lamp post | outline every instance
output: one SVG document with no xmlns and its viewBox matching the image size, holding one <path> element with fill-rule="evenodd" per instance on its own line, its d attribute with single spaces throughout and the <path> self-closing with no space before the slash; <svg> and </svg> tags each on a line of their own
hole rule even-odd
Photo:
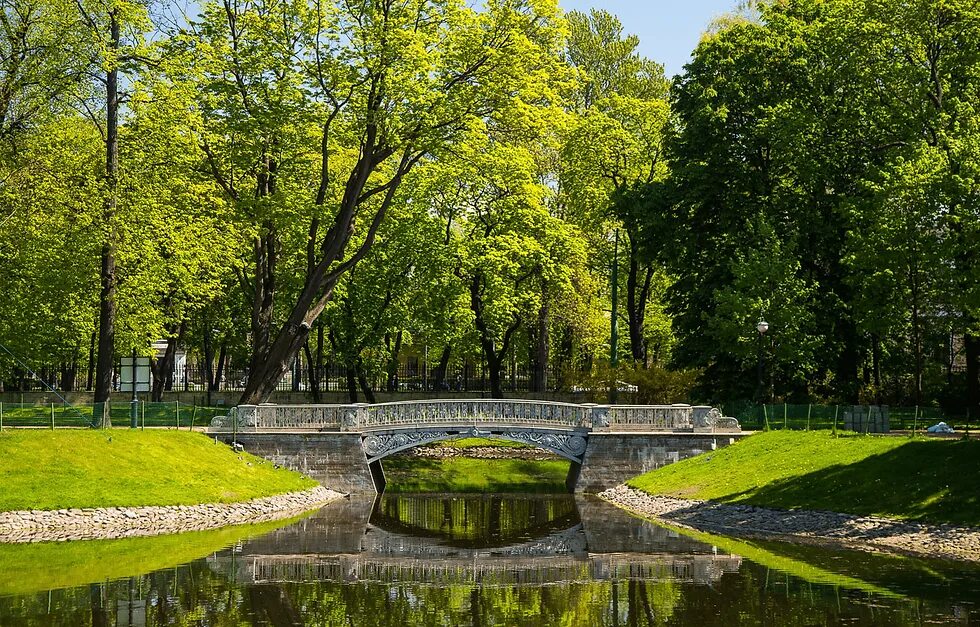
<svg viewBox="0 0 980 627">
<path fill-rule="evenodd" d="M 610 405 L 615 405 L 618 400 L 618 349 L 619 339 L 618 316 L 618 273 L 619 269 L 618 262 L 619 229 L 615 229 L 614 255 L 611 284 L 611 303 L 612 307 L 611 316 L 610 357 L 611 380 L 608 395 Z"/>
<path fill-rule="evenodd" d="M 758 332 L 757 347 L 757 355 L 758 359 L 757 370 L 757 387 L 756 396 L 758 401 L 761 402 L 765 400 L 763 391 L 764 387 L 764 375 L 763 344 L 763 339 L 770 327 L 769 323 L 761 318 L 755 327 Z"/>
</svg>

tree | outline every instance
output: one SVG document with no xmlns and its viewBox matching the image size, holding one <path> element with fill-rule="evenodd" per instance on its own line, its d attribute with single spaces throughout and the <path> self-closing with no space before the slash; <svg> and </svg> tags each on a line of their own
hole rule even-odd
<svg viewBox="0 0 980 627">
<path fill-rule="evenodd" d="M 659 271 L 651 264 L 651 256 L 642 250 L 642 221 L 634 209 L 632 193 L 635 188 L 662 180 L 668 171 L 663 142 L 669 115 L 666 99 L 667 85 L 662 66 L 640 56 L 636 51 L 639 41 L 635 36 L 623 36 L 621 22 L 606 11 L 593 10 L 589 15 L 573 12 L 569 14 L 570 36 L 566 54 L 568 61 L 580 74 L 580 85 L 571 98 L 577 118 L 569 132 L 563 150 L 561 181 L 566 217 L 596 236 L 593 245 L 608 247 L 609 224 L 614 221 L 624 226 L 627 265 L 625 293 L 631 356 L 635 363 L 648 364 L 647 342 L 644 336 L 647 306 L 650 301 L 652 284 Z"/>
<path fill-rule="evenodd" d="M 424 158 L 469 130 L 476 120 L 493 120 L 503 109 L 534 104 L 549 92 L 547 74 L 560 34 L 555 3 L 518 0 L 495 0 L 479 13 L 456 2 L 407 4 L 384 0 L 357 4 L 293 5 L 273 0 L 233 5 L 205 4 L 203 21 L 195 26 L 197 66 L 207 99 L 201 103 L 207 126 L 202 139 L 211 169 L 229 199 L 238 205 L 255 236 L 250 288 L 254 293 L 251 372 L 242 403 L 261 402 L 272 392 L 305 341 L 341 278 L 368 253 L 406 175 Z M 281 255 L 307 255 L 302 285 L 279 322 L 275 322 L 276 265 Z M 306 237 L 302 246 L 294 236 L 304 222 Z"/>
</svg>

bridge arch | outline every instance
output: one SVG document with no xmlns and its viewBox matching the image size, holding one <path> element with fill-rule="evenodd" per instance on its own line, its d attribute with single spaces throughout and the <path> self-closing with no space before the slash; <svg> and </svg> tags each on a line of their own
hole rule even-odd
<svg viewBox="0 0 980 627">
<path fill-rule="evenodd" d="M 493 428 L 482 428 L 475 427 L 451 429 L 407 428 L 363 433 L 362 447 L 369 463 L 374 463 L 392 455 L 421 446 L 438 442 L 468 437 L 491 438 L 531 445 L 555 454 L 572 462 L 581 464 L 588 442 L 589 431 L 571 431 L 541 428 L 521 428 L 515 427 Z"/>
</svg>

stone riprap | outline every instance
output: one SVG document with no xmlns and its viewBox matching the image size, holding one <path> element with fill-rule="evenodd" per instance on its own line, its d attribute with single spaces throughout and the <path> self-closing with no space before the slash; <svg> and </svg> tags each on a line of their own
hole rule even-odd
<svg viewBox="0 0 980 627">
<path fill-rule="evenodd" d="M 492 460 L 514 459 L 536 461 L 561 460 L 559 456 L 543 450 L 534 448 L 522 448 L 491 446 L 485 446 L 462 448 L 448 447 L 421 447 L 409 450 L 405 454 L 410 456 L 429 459 L 447 459 L 463 457 L 470 458 Z"/>
<path fill-rule="evenodd" d="M 0 513 L 0 543 L 14 543 L 121 538 L 169 534 L 218 528 L 227 526 L 265 522 L 291 517 L 322 506 L 344 496 L 339 493 L 320 486 L 308 490 L 261 498 L 238 503 L 219 503 L 198 505 L 125 507 L 16 511 Z"/>
<path fill-rule="evenodd" d="M 801 510 L 791 511 L 674 498 L 649 494 L 623 485 L 599 494 L 602 499 L 641 516 L 655 518 L 676 526 L 740 537 L 763 539 L 785 539 L 852 548 L 881 550 L 905 553 L 925 557 L 980 561 L 980 528 L 964 527 L 946 524 L 929 524 L 874 517 L 865 517 L 830 512 Z"/>
</svg>

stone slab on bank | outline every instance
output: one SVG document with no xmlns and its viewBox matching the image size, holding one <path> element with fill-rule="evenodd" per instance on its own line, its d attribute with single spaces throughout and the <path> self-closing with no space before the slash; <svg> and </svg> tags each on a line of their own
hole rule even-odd
<svg viewBox="0 0 980 627">
<path fill-rule="evenodd" d="M 93 508 L 50 510 L 26 510 L 0 513 L 0 543 L 19 543 L 74 540 L 111 539 L 160 535 L 211 529 L 235 525 L 258 523 L 288 518 L 322 506 L 345 496 L 320 485 L 308 490 L 255 499 L 238 503 L 218 503 L 194 505 Z"/>
<path fill-rule="evenodd" d="M 941 524 L 932 524 L 818 511 L 799 510 L 789 511 L 684 499 L 649 494 L 623 485 L 599 493 L 602 499 L 641 516 L 655 518 L 676 526 L 740 537 L 779 540 L 800 540 L 848 548 L 886 550 L 924 557 L 976 561 L 980 562 L 980 528 Z"/>
</svg>

